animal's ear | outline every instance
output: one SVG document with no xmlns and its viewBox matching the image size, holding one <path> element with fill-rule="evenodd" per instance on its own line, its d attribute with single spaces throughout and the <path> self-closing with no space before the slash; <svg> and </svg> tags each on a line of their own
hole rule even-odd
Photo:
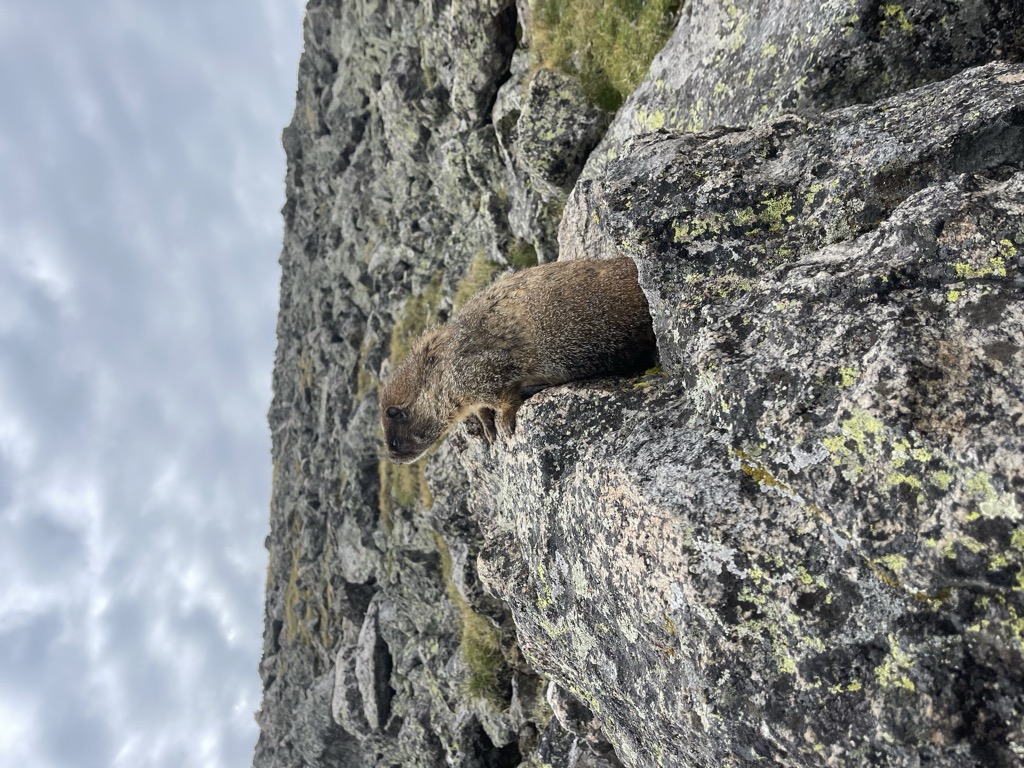
<svg viewBox="0 0 1024 768">
<path fill-rule="evenodd" d="M 407 415 L 405 411 L 398 407 L 392 406 L 385 409 L 385 415 L 388 419 L 397 423 L 404 423 L 407 419 Z"/>
</svg>

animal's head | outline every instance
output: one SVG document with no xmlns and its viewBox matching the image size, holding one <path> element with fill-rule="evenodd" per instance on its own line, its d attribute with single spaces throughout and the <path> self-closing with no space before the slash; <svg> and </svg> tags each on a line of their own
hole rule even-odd
<svg viewBox="0 0 1024 768">
<path fill-rule="evenodd" d="M 440 369 L 440 354 L 443 341 L 443 330 L 433 329 L 419 338 L 408 355 L 380 390 L 380 413 L 388 458 L 394 463 L 412 463 L 444 435 L 453 421 L 454 409 L 450 406 L 444 373 Z"/>
</svg>

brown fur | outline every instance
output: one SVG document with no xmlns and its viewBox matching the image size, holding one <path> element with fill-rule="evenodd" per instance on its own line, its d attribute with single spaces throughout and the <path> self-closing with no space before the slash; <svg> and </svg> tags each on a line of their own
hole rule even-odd
<svg viewBox="0 0 1024 768">
<path fill-rule="evenodd" d="M 648 304 L 638 284 L 635 265 L 628 257 L 609 260 L 556 262 L 507 275 L 476 295 L 447 325 L 429 329 L 414 344 L 407 358 L 388 379 L 380 394 L 381 418 L 389 458 L 396 463 L 414 462 L 455 424 L 470 415 L 478 415 L 490 439 L 496 431 L 506 437 L 514 431 L 516 413 L 526 394 L 547 386 L 600 376 L 634 374 L 652 366 L 658 354 Z"/>
</svg>

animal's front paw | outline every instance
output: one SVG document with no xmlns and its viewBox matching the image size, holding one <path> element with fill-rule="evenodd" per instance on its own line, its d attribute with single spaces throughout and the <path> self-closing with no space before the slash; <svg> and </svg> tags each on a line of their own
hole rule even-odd
<svg viewBox="0 0 1024 768">
<path fill-rule="evenodd" d="M 498 413 L 496 421 L 497 430 L 503 440 L 510 440 L 516 428 L 516 415 L 517 407 L 509 406 L 504 406 Z"/>
<path fill-rule="evenodd" d="M 493 443 L 497 434 L 496 425 L 496 418 L 494 410 L 490 408 L 482 408 L 466 421 L 469 433 L 483 438 L 489 445 Z"/>
</svg>

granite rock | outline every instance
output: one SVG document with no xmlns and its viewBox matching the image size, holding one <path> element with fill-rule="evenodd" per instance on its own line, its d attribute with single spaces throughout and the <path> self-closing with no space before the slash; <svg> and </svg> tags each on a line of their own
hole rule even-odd
<svg viewBox="0 0 1024 768">
<path fill-rule="evenodd" d="M 1020 61 L 1024 40 L 1024 6 L 1011 0 L 917 0 L 901 3 L 884 3 L 877 0 L 826 0 L 811 4 L 797 0 L 727 0 L 695 0 L 687 2 L 671 40 L 653 61 L 648 75 L 620 110 L 600 147 L 592 155 L 584 176 L 595 176 L 630 137 L 664 128 L 698 133 L 722 125 L 743 126 L 771 120 L 785 112 L 817 112 L 872 101 L 950 77 L 966 68 L 1005 58 Z"/>
</svg>

